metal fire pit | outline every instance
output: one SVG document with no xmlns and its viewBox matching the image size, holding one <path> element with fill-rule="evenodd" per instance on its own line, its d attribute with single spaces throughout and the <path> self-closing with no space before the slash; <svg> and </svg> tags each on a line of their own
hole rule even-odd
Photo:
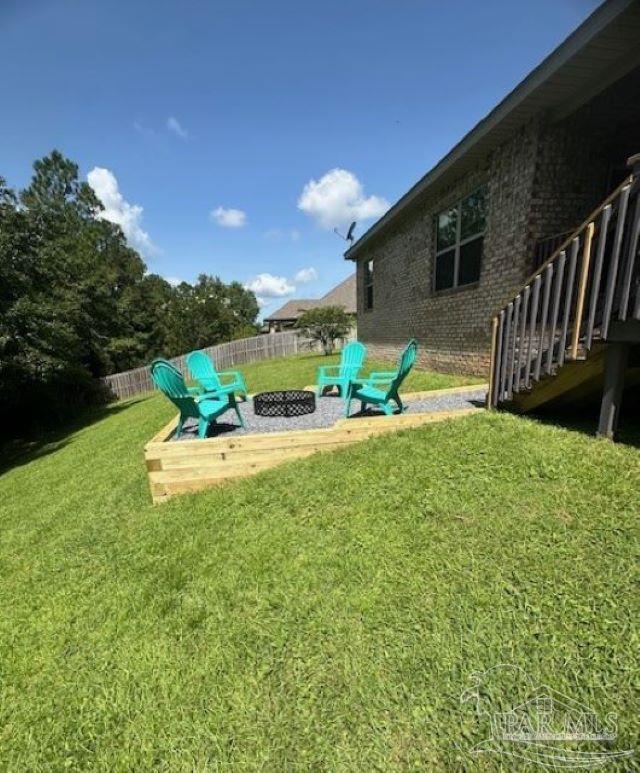
<svg viewBox="0 0 640 773">
<path fill-rule="evenodd" d="M 254 411 L 256 415 L 270 417 L 291 417 L 309 414 L 314 412 L 316 407 L 314 393 L 310 391 L 298 390 L 264 392 L 254 396 Z"/>
</svg>

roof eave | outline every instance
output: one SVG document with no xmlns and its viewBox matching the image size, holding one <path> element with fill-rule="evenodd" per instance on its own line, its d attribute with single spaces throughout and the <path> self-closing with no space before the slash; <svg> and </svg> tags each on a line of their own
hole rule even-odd
<svg viewBox="0 0 640 773">
<path fill-rule="evenodd" d="M 482 139 L 494 129 L 516 108 L 599 33 L 627 8 L 636 4 L 638 0 L 609 0 L 600 6 L 532 71 L 494 108 L 482 119 L 428 172 L 419 180 L 377 221 L 343 254 L 346 260 L 355 260 L 363 247 L 382 231 L 402 212 L 406 209 L 423 193 L 453 167 Z"/>
</svg>

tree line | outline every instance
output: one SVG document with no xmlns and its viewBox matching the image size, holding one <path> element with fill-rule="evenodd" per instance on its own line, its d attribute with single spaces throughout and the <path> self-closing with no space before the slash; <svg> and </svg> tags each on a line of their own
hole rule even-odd
<svg viewBox="0 0 640 773">
<path fill-rule="evenodd" d="M 32 180 L 24 190 L 15 193 L 0 176 L 0 425 L 5 436 L 63 421 L 80 408 L 109 399 L 98 378 L 147 363 L 157 356 L 174 356 L 190 350 L 256 334 L 258 307 L 255 295 L 237 282 L 224 283 L 218 277 L 202 274 L 194 285 L 184 282 L 174 288 L 158 274 L 148 273 L 143 259 L 127 243 L 120 226 L 99 217 L 104 208 L 89 185 L 79 179 L 77 165 L 56 151 L 34 163 Z"/>
</svg>

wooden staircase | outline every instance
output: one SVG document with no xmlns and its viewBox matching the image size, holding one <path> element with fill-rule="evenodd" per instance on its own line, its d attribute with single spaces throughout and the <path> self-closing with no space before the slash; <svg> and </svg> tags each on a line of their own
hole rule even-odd
<svg viewBox="0 0 640 773">
<path fill-rule="evenodd" d="M 602 394 L 599 434 L 612 438 L 617 420 L 624 387 L 640 382 L 640 363 L 634 360 L 633 346 L 640 344 L 640 262 L 638 255 L 640 228 L 640 159 L 640 154 L 629 159 L 633 172 L 536 271 L 513 298 L 493 317 L 490 379 L 488 408 L 507 407 L 522 413 L 546 406 L 576 405 L 599 390 Z"/>
</svg>

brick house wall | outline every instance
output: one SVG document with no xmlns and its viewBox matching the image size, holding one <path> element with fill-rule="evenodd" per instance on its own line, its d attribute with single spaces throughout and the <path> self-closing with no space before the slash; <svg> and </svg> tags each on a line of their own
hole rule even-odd
<svg viewBox="0 0 640 773">
<path fill-rule="evenodd" d="M 395 359 L 409 338 L 414 337 L 419 341 L 419 364 L 445 372 L 487 375 L 490 356 L 490 320 L 493 313 L 517 293 L 532 271 L 536 241 L 576 228 L 610 191 L 610 166 L 638 137 L 638 121 L 633 118 L 623 130 L 616 130 L 613 148 L 602 140 L 611 136 L 612 119 L 622 114 L 620 102 L 632 87 L 639 90 L 640 78 L 637 71 L 561 121 L 545 123 L 542 117 L 528 124 L 462 177 L 427 192 L 357 254 L 358 338 L 368 345 L 372 358 Z M 488 206 L 480 281 L 475 285 L 437 292 L 433 291 L 436 215 L 483 184 L 488 183 Z M 364 309 L 364 263 L 374 260 L 374 309 Z"/>
<path fill-rule="evenodd" d="M 537 240 L 571 230 L 587 218 L 592 210 L 609 194 L 629 171 L 626 166 L 626 159 L 637 152 L 640 138 L 640 69 L 636 68 L 596 96 L 563 120 L 541 126 L 538 144 L 538 153 L 530 219 L 532 233 Z"/>
<path fill-rule="evenodd" d="M 481 165 L 444 189 L 440 189 L 403 217 L 358 258 L 358 337 L 369 346 L 371 357 L 394 359 L 408 339 L 413 336 L 419 340 L 419 364 L 445 372 L 485 375 L 489 364 L 489 320 L 491 314 L 509 294 L 520 286 L 528 274 L 531 236 L 528 226 L 530 204 L 536 169 L 538 128 L 532 124 L 522 130 Z M 478 284 L 453 290 L 433 291 L 435 244 L 435 219 L 437 214 L 484 183 L 488 183 L 488 208 L 481 274 Z M 364 310 L 364 262 L 374 260 L 374 302 L 372 310 Z"/>
</svg>

